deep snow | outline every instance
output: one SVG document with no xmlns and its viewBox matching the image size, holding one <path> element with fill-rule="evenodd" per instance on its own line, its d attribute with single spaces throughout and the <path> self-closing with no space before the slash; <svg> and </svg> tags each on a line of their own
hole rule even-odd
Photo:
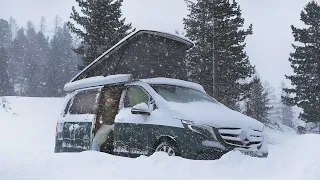
<svg viewBox="0 0 320 180">
<path fill-rule="evenodd" d="M 270 143 L 269 148 L 270 154 L 267 159 L 262 159 L 249 157 L 237 152 L 231 152 L 223 156 L 220 160 L 212 161 L 198 161 L 183 159 L 179 157 L 169 157 L 161 153 L 157 153 L 149 157 L 142 156 L 135 159 L 124 158 L 96 152 L 53 154 L 56 121 L 62 107 L 63 99 L 47 98 L 38 98 L 8 97 L 12 110 L 7 112 L 0 108 L 0 121 L 1 125 L 0 136 L 0 180 L 44 180 L 48 179 L 57 180 L 74 179 L 78 180 L 99 179 L 135 179 L 139 180 L 148 179 L 209 179 L 230 180 L 237 179 L 290 180 L 320 180 L 320 135 L 303 135 L 299 136 L 288 130 L 282 132 L 267 128 L 267 133 Z"/>
</svg>

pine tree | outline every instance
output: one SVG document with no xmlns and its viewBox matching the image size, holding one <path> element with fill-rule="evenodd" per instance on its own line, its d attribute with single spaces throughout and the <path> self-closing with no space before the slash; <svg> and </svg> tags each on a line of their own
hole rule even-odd
<svg viewBox="0 0 320 180">
<path fill-rule="evenodd" d="M 10 17 L 9 21 L 10 31 L 11 29 L 12 40 L 14 38 L 19 28 L 16 21 L 13 17 Z"/>
<path fill-rule="evenodd" d="M 244 20 L 241 16 L 241 11 L 239 6 L 236 1 L 231 2 L 223 0 L 197 0 L 197 2 L 187 1 L 190 14 L 184 20 L 185 29 L 187 33 L 186 36 L 196 42 L 196 47 L 191 50 L 189 56 L 188 61 L 190 80 L 197 82 L 203 85 L 209 95 L 211 95 L 224 104 L 233 109 L 238 109 L 237 104 L 240 98 L 246 91 L 248 87 L 248 83 L 240 83 L 241 81 L 251 76 L 254 71 L 254 67 L 250 65 L 249 59 L 244 49 L 246 45 L 244 42 L 247 35 L 252 34 L 252 26 L 245 30 L 243 28 L 244 24 Z"/>
<path fill-rule="evenodd" d="M 8 47 L 10 45 L 12 36 L 10 27 L 8 21 L 4 20 L 5 19 L 0 19 L 0 47 Z"/>
<path fill-rule="evenodd" d="M 8 74 L 8 60 L 9 60 L 5 47 L 1 46 L 3 47 L 0 47 L 0 96 L 4 96 L 13 95 L 13 88 L 11 85 Z"/>
<path fill-rule="evenodd" d="M 44 33 L 45 33 L 47 27 L 46 26 L 46 20 L 44 16 L 42 16 L 40 22 L 40 28 L 39 32 Z"/>
<path fill-rule="evenodd" d="M 270 104 L 270 100 L 268 91 L 266 91 L 261 82 L 260 78 L 256 77 L 255 76 L 253 80 L 251 83 L 251 87 L 249 93 L 247 104 L 247 111 L 250 111 L 250 113 L 246 113 L 250 116 L 262 122 L 263 123 L 265 123 L 269 121 L 268 116 L 269 118 L 269 111 L 273 108 Z"/>
<path fill-rule="evenodd" d="M 55 16 L 54 21 L 54 33 L 58 33 L 57 32 L 61 27 L 62 20 L 59 16 Z"/>
<path fill-rule="evenodd" d="M 72 8 L 72 13 L 70 18 L 74 20 L 74 21 L 83 28 L 77 28 L 76 25 L 71 22 L 68 22 L 68 26 L 69 26 L 72 32 L 76 34 L 83 39 L 81 46 L 73 50 L 78 54 L 81 55 L 83 59 L 83 66 L 79 67 L 81 69 L 89 64 L 105 51 L 110 48 L 128 34 L 128 31 L 132 28 L 130 24 L 125 24 L 125 18 L 122 18 L 121 7 L 123 0 L 76 0 L 81 9 L 81 12 L 83 15 L 76 11 L 75 7 Z"/>
<path fill-rule="evenodd" d="M 17 91 L 17 95 L 21 96 L 25 95 L 26 88 L 25 69 L 27 64 L 26 59 L 26 53 L 28 45 L 27 42 L 28 42 L 23 29 L 22 27 L 21 29 L 19 29 L 14 39 L 10 48 L 10 54 L 11 58 L 9 66 L 9 73 L 11 78 L 12 76 L 14 86 Z"/>
<path fill-rule="evenodd" d="M 320 87 L 320 28 L 319 24 L 320 20 L 320 7 L 318 3 L 313 0 L 306 5 L 304 9 L 301 13 L 301 21 L 307 26 L 304 28 L 298 28 L 292 25 L 291 28 L 293 33 L 294 39 L 296 43 L 292 45 L 295 51 L 290 54 L 289 60 L 294 71 L 294 75 L 287 75 L 286 78 L 290 80 L 293 87 L 284 89 L 285 92 L 294 95 L 291 97 L 285 97 L 284 100 L 286 104 L 291 105 L 296 105 L 304 110 L 299 116 L 301 119 L 307 122 L 320 122 L 320 95 L 319 91 Z"/>
<path fill-rule="evenodd" d="M 267 118 L 269 122 L 274 123 L 279 123 L 281 122 L 280 115 L 281 113 L 280 108 L 282 104 L 281 105 L 281 100 L 279 100 L 279 98 L 275 92 L 275 89 L 268 83 L 270 82 L 265 81 L 263 84 L 263 88 L 265 93 L 267 94 L 268 104 L 268 105 L 270 108 L 268 111 L 268 116 Z"/>
<path fill-rule="evenodd" d="M 282 100 L 281 100 L 280 105 L 280 118 L 281 122 L 285 125 L 293 128 L 294 127 L 293 125 L 294 113 L 292 107 L 285 104 L 284 104 Z M 282 82 L 281 85 L 281 91 L 282 89 L 281 95 L 281 99 L 285 99 L 291 98 L 290 97 L 289 93 L 285 92 L 284 90 L 286 87 L 284 82 Z"/>
<path fill-rule="evenodd" d="M 37 96 L 41 96 L 42 97 L 47 95 L 47 91 L 48 91 L 46 84 L 46 82 L 48 79 L 47 75 L 48 71 L 51 68 L 48 66 L 49 56 L 49 52 L 50 48 L 49 46 L 48 37 L 47 39 L 41 30 L 36 34 L 36 40 L 37 38 L 36 45 L 36 58 L 35 56 L 36 63 L 39 69 L 36 73 L 37 88 L 38 88 Z M 41 29 L 44 30 L 44 27 L 43 24 Z"/>
<path fill-rule="evenodd" d="M 37 74 L 40 70 L 39 65 L 37 61 L 38 50 L 37 49 L 37 33 L 36 33 L 34 25 L 29 21 L 27 24 L 27 29 L 26 33 L 27 43 L 26 55 L 24 60 L 26 61 L 25 65 L 25 70 L 26 90 L 26 95 L 29 96 L 38 96 L 39 94 L 39 80 Z"/>
<path fill-rule="evenodd" d="M 8 70 L 8 74 L 10 78 L 10 82 L 13 87 L 14 87 L 16 79 L 16 73 L 17 73 L 14 68 L 14 64 L 16 61 L 13 56 L 13 55 L 15 52 L 12 47 L 13 45 L 13 41 L 16 36 L 18 30 L 18 26 L 15 19 L 12 17 L 10 17 L 9 22 L 10 31 L 11 35 L 11 41 L 9 47 L 6 49 L 9 57 Z"/>
<path fill-rule="evenodd" d="M 0 56 L 0 95 L 14 95 L 12 84 L 10 77 L 8 74 L 8 64 L 10 60 L 9 51 L 10 46 L 12 41 L 12 35 L 10 27 L 10 25 L 7 20 L 1 19 L 0 20 L 0 51 L 1 49 Z"/>
<path fill-rule="evenodd" d="M 53 37 L 50 43 L 51 46 L 49 58 L 50 59 L 48 63 L 50 68 L 48 71 L 48 75 L 47 86 L 49 90 L 49 96 L 62 96 L 64 92 L 63 91 L 63 87 L 77 72 L 77 58 L 75 54 L 72 50 L 72 37 L 70 33 L 70 29 L 65 25 L 62 27 L 58 27 L 56 32 Z"/>
</svg>

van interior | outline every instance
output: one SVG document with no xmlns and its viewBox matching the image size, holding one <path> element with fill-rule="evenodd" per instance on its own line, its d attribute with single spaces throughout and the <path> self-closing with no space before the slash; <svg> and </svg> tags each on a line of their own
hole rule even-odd
<svg viewBox="0 0 320 180">
<path fill-rule="evenodd" d="M 117 114 L 119 109 L 119 105 L 121 97 L 124 87 L 124 85 L 115 85 L 111 86 L 109 85 L 104 87 L 101 93 L 100 97 L 99 106 L 96 114 L 97 116 L 93 130 L 93 135 L 96 135 L 95 134 L 102 125 L 103 123 L 110 124 L 114 124 L 115 117 Z M 103 152 L 107 153 L 112 154 L 113 150 L 113 136 L 114 132 L 112 131 L 108 136 L 106 142 L 101 145 L 100 151 Z M 112 104 L 108 103 L 110 97 L 113 101 Z M 103 121 L 99 121 L 100 117 L 102 117 Z"/>
</svg>

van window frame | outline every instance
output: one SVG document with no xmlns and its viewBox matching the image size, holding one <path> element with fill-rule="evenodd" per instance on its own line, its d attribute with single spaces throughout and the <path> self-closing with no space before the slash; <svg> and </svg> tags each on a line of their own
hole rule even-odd
<svg viewBox="0 0 320 180">
<path fill-rule="evenodd" d="M 100 101 L 101 95 L 102 90 L 104 86 L 98 86 L 94 87 L 91 87 L 75 90 L 73 95 L 71 99 L 70 100 L 71 102 L 68 108 L 67 114 L 70 115 L 87 115 L 88 113 L 87 114 L 71 113 L 70 114 L 70 110 L 74 102 L 75 97 L 80 93 L 85 91 L 96 90 L 97 90 L 99 94 L 97 98 L 98 99 L 97 102 L 97 108 L 96 108 L 94 113 L 92 114 L 96 115 L 99 108 Z"/>
<path fill-rule="evenodd" d="M 69 99 L 64 110 L 63 111 L 63 117 L 65 117 L 68 113 L 69 115 L 69 110 L 71 105 L 73 101 L 73 97 Z"/>
<path fill-rule="evenodd" d="M 127 108 L 131 108 L 134 106 L 130 107 L 127 107 L 125 106 L 126 100 L 127 95 L 129 87 L 130 88 L 138 88 L 142 90 L 148 97 L 148 100 L 147 105 L 150 106 L 151 99 L 153 99 L 153 98 L 149 92 L 144 88 L 142 86 L 136 85 L 127 85 L 123 92 L 123 96 L 121 98 L 120 107 L 121 105 L 120 109 Z"/>
</svg>

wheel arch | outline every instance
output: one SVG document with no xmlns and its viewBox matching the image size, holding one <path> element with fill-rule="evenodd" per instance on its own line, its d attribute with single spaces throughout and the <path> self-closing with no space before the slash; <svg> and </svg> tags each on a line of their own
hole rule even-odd
<svg viewBox="0 0 320 180">
<path fill-rule="evenodd" d="M 158 145 L 159 146 L 162 142 L 166 142 L 171 143 L 176 146 L 176 147 L 178 151 L 177 150 L 177 155 L 180 156 L 181 152 L 180 154 L 180 150 L 177 142 L 173 136 L 167 135 L 163 135 L 159 137 L 158 137 L 154 144 L 153 144 L 152 148 L 153 152 L 152 152 L 153 154 L 156 149 Z"/>
</svg>

